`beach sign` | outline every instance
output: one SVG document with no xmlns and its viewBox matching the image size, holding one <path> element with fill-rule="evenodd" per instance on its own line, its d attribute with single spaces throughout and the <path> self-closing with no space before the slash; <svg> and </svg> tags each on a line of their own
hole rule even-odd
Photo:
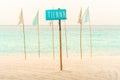
<svg viewBox="0 0 120 80">
<path fill-rule="evenodd" d="M 45 15 L 46 13 L 46 20 L 66 20 L 66 9 L 54 9 L 52 10 L 46 10 Z"/>
<path fill-rule="evenodd" d="M 58 8 L 59 9 L 46 10 L 45 12 L 46 16 L 46 20 L 58 20 L 59 22 L 59 40 L 60 42 L 59 41 L 60 45 L 60 69 L 62 72 L 62 33 L 61 24 L 61 20 L 66 20 L 66 9 L 62 9 Z"/>
</svg>

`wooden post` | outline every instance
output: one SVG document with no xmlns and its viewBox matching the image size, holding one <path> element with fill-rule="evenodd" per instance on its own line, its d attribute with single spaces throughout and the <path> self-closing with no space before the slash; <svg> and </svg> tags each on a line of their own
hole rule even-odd
<svg viewBox="0 0 120 80">
<path fill-rule="evenodd" d="M 65 28 L 65 33 L 66 45 L 66 55 L 68 59 L 68 50 L 67 39 L 67 34 L 66 25 L 66 21 L 64 26 Z"/>
<path fill-rule="evenodd" d="M 61 20 L 59 20 L 59 35 L 60 41 L 59 39 L 60 43 L 60 69 L 62 72 L 62 38 L 61 25 Z"/>
<path fill-rule="evenodd" d="M 80 56 L 82 60 L 82 22 L 80 25 Z"/>
<path fill-rule="evenodd" d="M 55 59 L 54 50 L 54 31 L 53 22 L 51 23 L 52 29 L 52 39 L 53 51 L 53 59 Z"/>
<path fill-rule="evenodd" d="M 39 10 L 38 13 L 38 55 L 40 59 L 40 38 L 39 25 Z"/>
<path fill-rule="evenodd" d="M 26 59 L 26 43 L 25 34 L 24 23 L 23 24 L 23 32 L 24 44 L 24 49 L 25 61 Z"/>
<path fill-rule="evenodd" d="M 89 20 L 89 24 L 90 34 L 90 56 L 92 59 L 92 31 L 90 23 L 90 22 Z"/>
</svg>

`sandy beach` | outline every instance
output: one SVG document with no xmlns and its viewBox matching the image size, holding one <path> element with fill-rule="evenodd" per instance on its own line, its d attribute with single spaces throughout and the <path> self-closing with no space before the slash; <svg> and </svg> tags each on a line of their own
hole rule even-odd
<svg viewBox="0 0 120 80">
<path fill-rule="evenodd" d="M 27 55 L 27 60 L 25 61 L 24 59 L 24 55 L 17 55 L 11 56 L 13 55 L 3 56 L 1 54 L 0 59 L 0 80 L 120 80 L 120 56 L 93 56 L 92 60 L 89 56 L 84 56 L 82 60 L 80 60 L 80 56 L 78 55 L 70 55 L 68 59 L 64 54 L 63 56 L 63 71 L 60 71 L 59 66 L 59 55 L 55 56 L 55 61 L 52 57 L 52 55 L 41 55 L 41 56 L 40 60 L 37 55 Z"/>
</svg>

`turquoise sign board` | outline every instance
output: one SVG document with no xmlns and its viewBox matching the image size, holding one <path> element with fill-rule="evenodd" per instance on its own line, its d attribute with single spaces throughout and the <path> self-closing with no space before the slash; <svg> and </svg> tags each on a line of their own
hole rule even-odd
<svg viewBox="0 0 120 80">
<path fill-rule="evenodd" d="M 46 13 L 46 20 L 66 20 L 66 9 L 54 9 L 52 10 L 46 10 L 45 15 Z"/>
</svg>

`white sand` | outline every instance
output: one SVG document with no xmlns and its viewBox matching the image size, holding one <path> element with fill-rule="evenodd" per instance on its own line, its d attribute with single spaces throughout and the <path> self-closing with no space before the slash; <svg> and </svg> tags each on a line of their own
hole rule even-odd
<svg viewBox="0 0 120 80">
<path fill-rule="evenodd" d="M 34 55 L 31 55 L 27 56 L 27 60 L 25 62 L 24 58 L 24 55 L 16 55 L 12 56 L 0 56 L 0 80 L 120 80 L 120 56 L 94 56 L 92 59 L 88 56 L 83 58 L 81 61 L 79 55 L 70 55 L 68 59 L 64 56 L 63 59 L 63 71 L 59 71 L 59 55 L 56 56 L 55 60 L 53 60 L 52 56 L 48 55 L 41 55 L 41 57 L 39 60 L 38 56 Z"/>
</svg>

